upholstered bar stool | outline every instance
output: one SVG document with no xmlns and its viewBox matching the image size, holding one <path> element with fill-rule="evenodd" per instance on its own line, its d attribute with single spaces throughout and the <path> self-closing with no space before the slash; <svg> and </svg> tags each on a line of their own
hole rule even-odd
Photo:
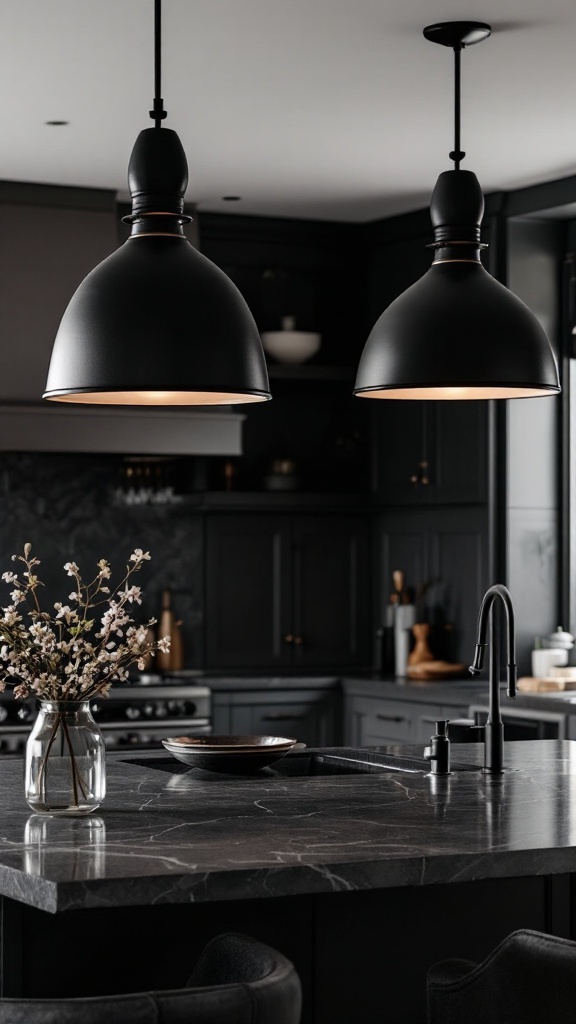
<svg viewBox="0 0 576 1024">
<path fill-rule="evenodd" d="M 576 1020 L 576 942 L 529 930 L 519 930 L 506 937 L 481 964 L 460 960 L 449 960 L 438 963 L 429 970 L 427 981 L 428 1009 L 428 1024 L 548 1024 L 574 1024 Z"/>
<path fill-rule="evenodd" d="M 299 1024 L 301 1012 L 301 990 L 299 978 L 291 962 L 277 951 L 245 936 L 229 934 L 214 938 L 204 949 L 185 989 L 100 997 L 40 1000 L 12 999 L 0 1000 L 0 1024 Z"/>
</svg>

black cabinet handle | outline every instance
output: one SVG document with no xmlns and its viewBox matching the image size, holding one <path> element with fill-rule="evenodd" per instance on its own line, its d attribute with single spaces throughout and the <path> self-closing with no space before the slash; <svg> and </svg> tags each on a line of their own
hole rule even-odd
<svg viewBox="0 0 576 1024">
<path fill-rule="evenodd" d="M 403 722 L 408 720 L 404 716 L 396 716 L 388 715 L 377 713 L 376 718 L 383 721 L 394 722 L 398 723 Z"/>
<path fill-rule="evenodd" d="M 309 716 L 303 713 L 299 714 L 295 714 L 283 712 L 272 712 L 262 717 L 261 721 L 298 721 L 306 719 Z"/>
</svg>

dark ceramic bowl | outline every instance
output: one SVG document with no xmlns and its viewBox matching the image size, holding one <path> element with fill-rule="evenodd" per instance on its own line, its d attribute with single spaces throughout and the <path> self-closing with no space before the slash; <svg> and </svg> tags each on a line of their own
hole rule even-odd
<svg viewBox="0 0 576 1024">
<path fill-rule="evenodd" d="M 189 766 L 203 769 L 209 771 L 230 774 L 252 774 L 277 761 L 296 745 L 297 740 L 281 737 L 255 736 L 179 737 L 162 740 L 163 746 L 179 761 Z"/>
</svg>

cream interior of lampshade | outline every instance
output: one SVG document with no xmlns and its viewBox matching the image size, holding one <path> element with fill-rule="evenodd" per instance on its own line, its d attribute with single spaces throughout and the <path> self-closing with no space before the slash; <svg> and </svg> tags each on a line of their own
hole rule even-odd
<svg viewBox="0 0 576 1024">
<path fill-rule="evenodd" d="M 466 400 L 511 399 L 541 397 L 559 393 L 554 389 L 505 386 L 501 387 L 494 386 L 462 387 L 437 386 L 429 387 L 386 388 L 360 391 L 355 392 L 356 397 L 402 400 Z"/>
<path fill-rule="evenodd" d="M 224 405 L 261 402 L 269 400 L 267 396 L 250 394 L 236 393 L 181 391 L 96 391 L 44 396 L 50 401 L 82 404 L 115 405 L 181 406 Z"/>
</svg>

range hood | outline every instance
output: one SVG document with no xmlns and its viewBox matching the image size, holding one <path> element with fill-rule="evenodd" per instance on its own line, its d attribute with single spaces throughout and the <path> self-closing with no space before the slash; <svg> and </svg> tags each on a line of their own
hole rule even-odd
<svg viewBox="0 0 576 1024">
<path fill-rule="evenodd" d="M 108 408 L 91 407 L 40 406 L 36 404 L 0 404 L 0 451 L 103 453 L 154 455 L 238 456 L 242 454 L 242 423 L 246 416 L 216 408 L 194 412 L 183 410 Z"/>
</svg>

